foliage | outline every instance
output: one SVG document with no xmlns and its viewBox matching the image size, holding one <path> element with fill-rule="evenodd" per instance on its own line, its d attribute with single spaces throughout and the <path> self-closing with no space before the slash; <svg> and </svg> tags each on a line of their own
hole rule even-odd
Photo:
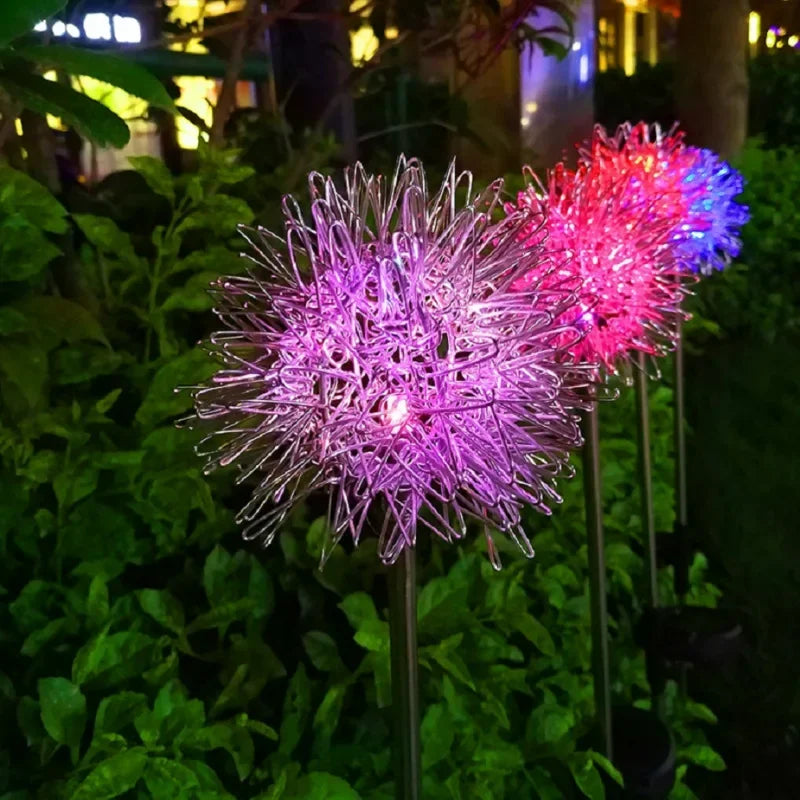
<svg viewBox="0 0 800 800">
<path fill-rule="evenodd" d="M 0 675 L 0 796 L 8 798 L 152 798 L 286 800 L 391 798 L 389 649 L 384 576 L 371 539 L 354 552 L 336 549 L 322 573 L 317 568 L 323 537 L 324 501 L 298 510 L 271 551 L 257 551 L 241 542 L 231 517 L 247 490 L 202 476 L 192 434 L 172 425 L 192 401 L 172 387 L 201 380 L 214 365 L 192 345 L 210 326 L 205 286 L 210 278 L 242 269 L 234 225 L 254 217 L 238 194 L 254 175 L 229 152 L 201 148 L 199 172 L 173 179 L 158 160 L 137 158 L 120 195 L 105 194 L 72 215 L 27 176 L 4 167 L 0 197 L 0 371 L 2 382 L 0 537 L 0 642 L 6 655 Z M 424 760 L 427 796 L 478 797 L 603 798 L 614 771 L 593 749 L 587 576 L 580 480 L 564 484 L 565 503 L 548 522 L 530 518 L 538 556 L 532 563 L 505 551 L 506 569 L 494 574 L 477 538 L 456 549 L 422 543 L 419 608 Z M 633 393 L 623 388 L 621 400 L 601 409 L 616 699 L 648 703 L 643 658 L 633 645 L 631 630 L 645 592 L 636 480 Z M 651 396 L 658 526 L 671 527 L 670 388 L 657 386 Z M 702 731 L 712 712 L 678 698 L 670 705 L 683 765 L 720 766 Z M 51 271 L 62 255 L 50 238 L 72 233 L 91 300 L 83 305 L 55 292 Z M 692 573 L 693 599 L 712 604 L 716 598 L 698 560 Z M 682 781 L 674 797 L 693 797 Z"/>
<path fill-rule="evenodd" d="M 63 10 L 68 0 L 27 0 L 24 4 L 14 0 L 0 0 L 0 88 L 3 94 L 2 118 L 16 117 L 23 108 L 42 114 L 53 114 L 100 146 L 124 147 L 131 135 L 125 122 L 104 105 L 62 83 L 48 80 L 36 73 L 52 68 L 63 73 L 88 76 L 116 86 L 156 107 L 173 110 L 173 103 L 163 85 L 145 69 L 121 57 L 80 48 L 56 44 L 43 45 L 32 43 L 30 33 L 37 22 Z"/>
<path fill-rule="evenodd" d="M 800 164 L 797 151 L 786 148 L 767 150 L 759 140 L 750 140 L 735 164 L 744 173 L 746 184 L 742 199 L 751 209 L 751 221 L 742 232 L 743 248 L 739 259 L 722 274 L 702 283 L 699 288 L 696 308 L 704 317 L 719 321 L 722 331 L 729 335 L 751 334 L 771 342 L 784 333 L 800 328 L 800 291 L 796 278 L 800 263 L 800 234 L 795 223 L 794 205 L 800 186 Z"/>
</svg>

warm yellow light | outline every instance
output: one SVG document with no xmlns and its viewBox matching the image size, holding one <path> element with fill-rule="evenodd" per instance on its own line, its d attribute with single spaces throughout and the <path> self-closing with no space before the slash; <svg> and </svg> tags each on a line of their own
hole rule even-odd
<svg viewBox="0 0 800 800">
<path fill-rule="evenodd" d="M 793 35 L 789 37 L 788 41 L 788 45 L 791 47 L 795 47 L 800 40 L 799 40 L 797 35 Z"/>
<path fill-rule="evenodd" d="M 636 48 L 637 44 L 636 27 L 636 13 L 631 7 L 626 6 L 624 14 L 623 64 L 623 69 L 626 75 L 630 76 L 634 74 L 636 70 Z"/>
<path fill-rule="evenodd" d="M 181 92 L 178 104 L 190 110 L 203 120 L 206 125 L 210 127 L 213 119 L 213 108 L 216 101 L 217 86 L 214 80 L 198 76 L 183 76 L 175 78 L 175 82 Z M 175 117 L 177 139 L 179 146 L 184 149 L 196 149 L 199 143 L 200 129 L 182 116 Z"/>
<path fill-rule="evenodd" d="M 525 110 L 528 114 L 532 114 L 538 112 L 538 103 L 534 101 L 526 102 Z"/>
<path fill-rule="evenodd" d="M 755 12 L 749 13 L 748 34 L 749 44 L 756 44 L 760 38 L 761 32 L 761 17 L 759 13 Z"/>
<path fill-rule="evenodd" d="M 783 42 L 785 41 L 781 40 L 777 42 L 776 46 L 778 49 L 783 48 L 785 43 Z"/>
<path fill-rule="evenodd" d="M 770 30 L 766 33 L 765 41 L 767 48 L 774 48 L 776 41 L 776 36 L 774 31 Z"/>
<path fill-rule="evenodd" d="M 48 113 L 46 116 L 46 120 L 49 127 L 59 130 L 64 130 L 66 129 L 61 118 Z M 56 70 L 48 70 L 42 75 L 47 81 L 58 82 L 58 76 Z"/>
<path fill-rule="evenodd" d="M 15 121 L 15 130 L 18 136 L 23 136 L 23 129 L 22 125 L 21 120 L 20 118 L 16 118 Z"/>
<path fill-rule="evenodd" d="M 527 116 L 523 116 L 520 120 L 521 127 L 526 128 L 528 128 L 530 124 L 530 118 Z"/>
<path fill-rule="evenodd" d="M 354 64 L 360 64 L 369 61 L 375 54 L 379 47 L 379 41 L 370 25 L 365 25 L 357 30 L 350 33 L 351 45 L 351 57 Z"/>
<path fill-rule="evenodd" d="M 179 21 L 185 23 L 194 23 L 204 18 L 213 17 L 242 10 L 244 6 L 244 0 L 168 0 L 167 5 L 170 9 L 169 17 L 171 21 Z"/>
<path fill-rule="evenodd" d="M 385 39 L 390 40 L 396 39 L 399 35 L 399 31 L 397 27 L 393 26 L 390 26 L 385 29 Z"/>
</svg>

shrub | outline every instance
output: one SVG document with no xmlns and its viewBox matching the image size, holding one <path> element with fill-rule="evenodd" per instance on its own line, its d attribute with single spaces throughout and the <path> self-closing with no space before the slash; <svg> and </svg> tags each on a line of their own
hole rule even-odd
<svg viewBox="0 0 800 800">
<path fill-rule="evenodd" d="M 172 387 L 201 380 L 214 366 L 192 344 L 209 330 L 207 280 L 242 268 L 234 225 L 252 220 L 252 211 L 232 191 L 253 173 L 230 153 L 204 149 L 198 173 L 173 179 L 159 161 L 135 158 L 136 172 L 114 178 L 72 215 L 29 177 L 5 168 L 0 202 L 2 306 L 0 310 L 0 371 L 2 382 L 0 537 L 0 628 L 5 657 L 0 678 L 0 792 L 11 798 L 148 798 L 296 800 L 391 797 L 389 655 L 384 580 L 372 540 L 353 552 L 337 548 L 322 573 L 318 570 L 323 522 L 315 502 L 296 511 L 275 546 L 266 553 L 241 541 L 231 519 L 241 501 L 228 476 L 206 479 L 192 450 L 193 435 L 172 425 L 192 401 Z M 565 484 L 565 504 L 549 522 L 530 519 L 538 555 L 533 563 L 505 552 L 506 570 L 494 575 L 477 539 L 450 550 L 425 541 L 420 546 L 419 636 L 423 699 L 423 753 L 427 796 L 601 798 L 606 761 L 585 744 L 592 724 L 588 590 L 580 481 Z M 643 659 L 632 643 L 631 624 L 644 595 L 631 392 L 603 408 L 604 470 L 616 698 L 649 704 Z M 669 389 L 661 385 L 652 395 L 658 524 L 668 528 L 672 517 Z M 714 720 L 706 708 L 672 697 L 669 711 L 681 744 L 682 776 L 690 763 L 720 768 L 697 720 Z M 82 277 L 82 303 L 58 294 L 52 275 L 66 263 Z M 694 601 L 715 602 L 699 559 L 692 573 Z M 80 246 L 71 261 L 59 245 L 74 233 Z M 681 782 L 674 797 L 693 797 Z"/>
</svg>

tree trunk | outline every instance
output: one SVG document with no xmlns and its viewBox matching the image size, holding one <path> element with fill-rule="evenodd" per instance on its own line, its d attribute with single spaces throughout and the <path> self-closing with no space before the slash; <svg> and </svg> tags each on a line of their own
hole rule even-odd
<svg viewBox="0 0 800 800">
<path fill-rule="evenodd" d="M 353 98 L 347 84 L 353 69 L 350 59 L 350 44 L 345 20 L 322 19 L 294 20 L 282 20 L 270 28 L 276 88 L 279 102 L 285 109 L 286 116 L 294 131 L 299 133 L 308 128 L 314 129 L 320 124 L 335 135 L 342 147 L 342 154 L 345 162 L 352 162 L 357 156 L 355 117 Z M 341 0 L 311 0 L 303 4 L 302 11 L 307 14 L 332 15 L 341 11 Z"/>
<path fill-rule="evenodd" d="M 748 81 L 747 72 L 748 0 L 683 0 L 678 35 L 677 101 L 679 116 L 691 144 L 711 148 L 727 158 L 736 154 L 743 145 L 747 132 Z"/>
</svg>

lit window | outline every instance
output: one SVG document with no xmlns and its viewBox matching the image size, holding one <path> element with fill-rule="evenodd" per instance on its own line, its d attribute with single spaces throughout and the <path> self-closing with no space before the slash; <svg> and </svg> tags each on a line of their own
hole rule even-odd
<svg viewBox="0 0 800 800">
<path fill-rule="evenodd" d="M 759 40 L 761 32 L 761 16 L 756 12 L 751 12 L 749 15 L 748 30 L 748 38 L 750 44 L 756 44 Z"/>
<path fill-rule="evenodd" d="M 69 22 L 66 26 L 66 31 L 68 35 L 72 38 L 79 38 L 81 34 L 80 33 L 80 29 L 75 25 Z"/>
<path fill-rule="evenodd" d="M 38 22 L 34 27 L 34 32 L 45 32 L 47 29 L 47 24 L 45 20 Z"/>
<path fill-rule="evenodd" d="M 85 15 L 83 23 L 84 31 L 88 39 L 110 41 L 112 38 L 111 21 L 108 15 L 103 13 L 90 13 Z"/>
<path fill-rule="evenodd" d="M 583 55 L 580 57 L 579 72 L 579 81 L 582 83 L 586 83 L 589 78 L 589 60 L 587 55 Z"/>
<path fill-rule="evenodd" d="M 66 25 L 63 21 L 57 20 L 59 21 L 54 22 L 51 29 L 54 36 L 59 37 L 63 36 L 66 32 Z"/>
<path fill-rule="evenodd" d="M 120 43 L 138 43 L 142 41 L 141 25 L 137 19 L 132 17 L 114 15 L 113 20 L 113 25 L 114 39 Z"/>
</svg>

